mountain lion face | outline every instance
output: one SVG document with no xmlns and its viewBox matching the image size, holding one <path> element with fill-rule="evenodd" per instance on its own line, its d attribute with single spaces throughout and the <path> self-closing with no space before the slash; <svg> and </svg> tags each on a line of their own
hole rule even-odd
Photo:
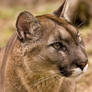
<svg viewBox="0 0 92 92">
<path fill-rule="evenodd" d="M 80 34 L 76 27 L 71 24 L 69 18 L 64 17 L 67 16 L 66 13 L 68 11 L 66 11 L 69 5 L 67 0 L 65 0 L 65 2 L 61 5 L 59 9 L 58 9 L 51 15 L 44 15 L 35 17 L 30 13 L 25 11 L 21 13 L 18 17 L 16 25 L 17 29 L 18 36 L 21 42 L 23 50 L 23 58 L 25 62 L 29 62 L 26 64 L 34 71 L 44 71 L 44 69 L 47 69 L 55 72 L 56 71 L 60 73 L 61 75 L 69 77 L 70 76 L 78 76 L 80 75 L 87 69 L 88 65 L 88 60 L 87 56 L 85 52 L 85 47 L 83 41 L 80 36 Z M 34 67 L 34 68 L 30 66 L 33 65 Z M 34 64 L 35 62 L 36 64 L 36 65 Z"/>
<path fill-rule="evenodd" d="M 23 48 L 23 58 L 26 63 L 27 61 L 27 63 L 31 69 L 31 70 L 35 71 L 36 68 L 37 68 L 36 72 L 37 71 L 42 71 L 46 68 L 48 68 L 48 70 L 55 71 L 61 74 L 62 75 L 67 77 L 72 76 L 76 77 L 80 75 L 85 71 L 88 66 L 88 61 L 87 56 L 85 52 L 85 47 L 82 39 L 81 38 L 79 33 L 77 29 L 66 20 L 62 17 L 60 18 L 56 16 L 52 15 L 45 15 L 36 17 L 36 18 L 28 12 L 25 11 L 20 14 L 17 21 L 17 29 L 19 37 L 20 40 Z M 34 66 L 35 68 L 32 68 L 30 64 L 30 63 L 34 65 Z M 35 61 L 37 66 L 36 66 L 33 64 L 35 63 Z M 41 69 L 39 68 L 44 67 Z M 33 63 L 30 62 L 32 61 Z"/>
</svg>

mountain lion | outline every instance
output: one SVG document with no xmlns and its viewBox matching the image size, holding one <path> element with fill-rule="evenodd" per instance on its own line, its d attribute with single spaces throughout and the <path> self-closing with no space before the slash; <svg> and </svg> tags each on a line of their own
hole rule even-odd
<svg viewBox="0 0 92 92">
<path fill-rule="evenodd" d="M 14 34 L 10 39 L 5 47 L 0 50 L 0 92 L 74 92 L 76 87 L 75 86 L 75 82 L 76 78 L 85 72 L 88 66 L 88 59 L 85 50 L 84 44 L 76 27 L 71 24 L 69 20 L 65 17 L 68 4 L 68 1 L 66 0 L 61 6 L 60 8 L 56 10 L 53 14 L 48 14 L 40 16 L 34 16 L 30 13 L 26 11 L 20 13 L 17 19 L 16 26 L 17 31 Z"/>
</svg>

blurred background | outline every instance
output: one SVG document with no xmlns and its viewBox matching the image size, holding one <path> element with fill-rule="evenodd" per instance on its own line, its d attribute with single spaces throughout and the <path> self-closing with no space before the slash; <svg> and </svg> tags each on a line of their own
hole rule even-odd
<svg viewBox="0 0 92 92">
<path fill-rule="evenodd" d="M 35 15 L 40 15 L 44 14 L 51 13 L 56 9 L 62 4 L 63 0 L 1 0 L 0 3 L 0 47 L 6 46 L 5 45 L 7 42 L 9 38 L 16 30 L 16 25 L 15 27 L 17 17 L 20 12 L 26 10 L 30 12 Z M 77 89 L 78 87 L 77 92 L 92 92 L 92 0 L 79 0 L 79 1 L 78 5 L 74 6 L 75 5 L 74 3 L 76 2 L 73 2 L 70 8 L 71 12 L 71 13 L 74 17 L 72 18 L 76 20 L 73 22 L 77 21 L 80 24 L 82 25 L 78 25 L 79 31 L 81 32 L 81 36 L 83 37 L 85 43 L 86 49 L 89 59 L 89 68 L 88 70 L 82 78 L 78 83 L 77 87 Z M 71 9 L 75 9 L 74 11 Z"/>
</svg>

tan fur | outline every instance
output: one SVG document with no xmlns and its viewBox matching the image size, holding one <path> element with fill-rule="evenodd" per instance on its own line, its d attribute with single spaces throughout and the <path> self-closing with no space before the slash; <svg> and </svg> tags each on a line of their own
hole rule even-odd
<svg viewBox="0 0 92 92">
<path fill-rule="evenodd" d="M 53 71 L 51 71 L 50 67 L 45 66 L 39 68 L 43 68 L 44 67 L 44 70 L 40 72 L 41 71 L 37 72 L 36 71 L 34 72 L 29 69 L 25 63 L 23 63 L 22 59 L 22 55 L 21 50 L 22 50 L 20 42 L 16 37 L 15 35 L 12 39 L 13 39 L 14 43 L 12 44 L 11 42 L 10 47 L 6 47 L 9 48 L 13 48 L 11 52 L 9 50 L 11 49 L 8 49 L 7 55 L 6 59 L 7 57 L 7 59 L 6 63 L 7 62 L 4 73 L 6 74 L 4 74 L 5 76 L 5 80 L 2 81 L 6 81 L 5 82 L 4 86 L 5 92 L 72 92 L 75 90 L 71 88 L 76 88 L 72 86 L 74 86 L 74 81 L 73 84 L 69 81 L 70 82 L 64 80 L 68 80 L 66 79 L 60 76 L 62 75 L 58 74 L 57 74 Z M 54 24 L 52 23 L 48 23 L 50 22 L 45 19 L 45 16 L 40 16 L 42 17 L 38 17 L 39 20 L 48 25 L 48 29 L 50 25 L 55 26 L 51 24 Z M 35 67 L 33 66 L 32 68 L 35 70 L 37 70 L 39 66 L 40 65 L 36 65 L 34 61 L 33 63 L 31 59 L 31 65 L 33 64 L 34 65 L 35 64 Z M 3 57 L 5 50 L 4 52 L 3 48 L 0 54 L 1 57 Z M 50 17 L 54 17 L 51 15 L 47 16 L 46 14 L 46 16 L 50 18 Z M 68 84 L 68 89 L 69 90 L 65 89 L 67 86 Z M 59 91 L 60 89 L 63 90 L 67 90 L 65 91 Z M 55 69 L 55 67 L 51 67 L 51 68 Z M 53 18 L 56 20 L 57 20 L 57 19 Z M 60 20 L 56 21 L 58 22 Z M 4 62 L 6 61 L 3 61 L 3 63 Z M 1 65 L 3 64 L 0 64 L 0 66 Z M 0 62 L 2 62 L 2 61 L 0 61 Z M 3 59 L 0 59 L 1 60 Z"/>
<path fill-rule="evenodd" d="M 84 68 L 87 64 L 88 60 L 85 51 L 83 42 L 79 39 L 78 30 L 63 17 L 59 15 L 61 15 L 64 11 L 63 7 L 66 8 L 66 4 L 65 3 L 65 7 L 64 4 L 55 12 L 54 11 L 54 15 L 49 14 L 35 17 L 30 13 L 26 11 L 23 12 L 18 16 L 16 24 L 16 29 L 17 27 L 16 33 L 10 39 L 5 47 L 6 48 L 0 49 L 0 92 L 75 92 L 76 85 L 75 80 L 70 78 L 75 71 L 73 70 L 77 68 L 81 70 L 82 72 Z M 76 73 L 77 77 L 80 73 L 77 75 Z"/>
</svg>

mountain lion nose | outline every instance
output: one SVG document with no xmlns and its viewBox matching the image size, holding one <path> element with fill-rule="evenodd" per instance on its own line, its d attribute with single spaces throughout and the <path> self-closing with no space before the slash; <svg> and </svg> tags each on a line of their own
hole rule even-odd
<svg viewBox="0 0 92 92">
<path fill-rule="evenodd" d="M 88 59 L 87 61 L 80 63 L 76 64 L 78 68 L 79 67 L 82 71 L 88 63 Z"/>
</svg>

